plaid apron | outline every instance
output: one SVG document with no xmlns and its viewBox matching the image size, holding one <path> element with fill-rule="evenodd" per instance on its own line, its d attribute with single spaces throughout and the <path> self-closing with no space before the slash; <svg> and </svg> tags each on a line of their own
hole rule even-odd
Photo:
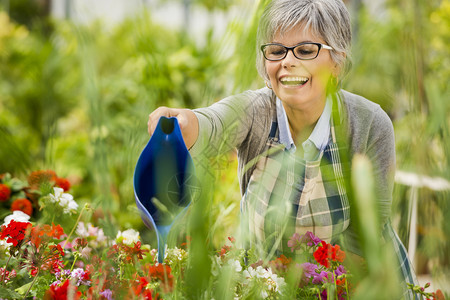
<svg viewBox="0 0 450 300">
<path fill-rule="evenodd" d="M 346 191 L 343 171 L 348 163 L 342 162 L 339 153 L 339 147 L 336 141 L 332 116 L 330 122 L 330 140 L 325 149 L 321 151 L 317 160 L 313 161 L 306 161 L 286 150 L 284 145 L 279 142 L 279 136 L 278 125 L 274 116 L 268 140 L 251 176 L 245 193 L 241 201 L 241 209 L 244 227 L 248 224 L 248 228 L 244 228 L 250 238 L 250 244 L 255 245 L 255 249 L 261 251 L 260 257 L 278 255 L 282 253 L 289 255 L 290 251 L 286 243 L 295 231 L 301 235 L 309 231 L 329 243 L 336 244 L 350 223 L 350 206 Z M 383 237 L 385 241 L 390 242 L 398 260 L 400 280 L 419 285 L 404 247 L 396 233 L 388 221 L 383 230 Z M 403 299 L 422 299 L 420 295 L 415 295 L 402 284 L 404 292 Z"/>
<path fill-rule="evenodd" d="M 252 238 L 252 243 L 259 243 L 266 253 L 287 252 L 287 242 L 294 232 L 301 234 L 310 231 L 329 243 L 335 242 L 341 233 L 348 227 L 350 220 L 350 207 L 346 193 L 338 147 L 334 133 L 333 121 L 330 122 L 331 139 L 325 149 L 321 151 L 317 160 L 313 161 L 307 161 L 285 150 L 285 146 L 279 142 L 279 134 L 277 121 L 273 120 L 269 137 L 264 151 L 256 165 L 249 182 L 241 203 L 242 212 L 248 219 L 249 233 Z"/>
</svg>

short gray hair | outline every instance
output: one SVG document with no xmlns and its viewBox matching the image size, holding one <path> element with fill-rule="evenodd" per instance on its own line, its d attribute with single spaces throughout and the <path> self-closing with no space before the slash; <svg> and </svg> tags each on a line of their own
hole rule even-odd
<svg viewBox="0 0 450 300">
<path fill-rule="evenodd" d="M 273 0 L 268 4 L 263 13 L 259 23 L 257 35 L 257 44 L 256 65 L 258 72 L 264 80 L 269 81 L 265 66 L 265 60 L 260 49 L 261 45 L 272 42 L 274 37 L 277 32 L 286 32 L 298 25 L 302 25 L 304 30 L 311 30 L 312 34 L 323 39 L 323 41 L 334 49 L 329 51 L 332 59 L 341 70 L 341 74 L 345 74 L 350 68 L 351 29 L 350 16 L 345 4 L 340 0 Z"/>
</svg>

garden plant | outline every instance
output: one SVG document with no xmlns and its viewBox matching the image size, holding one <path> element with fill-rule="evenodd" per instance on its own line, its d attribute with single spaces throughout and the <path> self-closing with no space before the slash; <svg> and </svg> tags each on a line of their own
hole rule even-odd
<svg viewBox="0 0 450 300">
<path fill-rule="evenodd" d="M 32 18 L 14 4 L 7 8 L 2 1 L 0 8 L 0 299 L 376 299 L 391 299 L 401 292 L 391 266 L 391 258 L 372 235 L 378 221 L 370 212 L 373 187 L 370 165 L 362 156 L 355 161 L 353 191 L 365 206 L 358 207 L 356 214 L 361 221 L 362 243 L 368 266 L 364 272 L 347 262 L 343 246 L 318 240 L 312 233 L 292 236 L 288 244 L 291 256 L 261 256 L 257 250 L 243 248 L 239 222 L 239 190 L 236 153 L 227 153 L 196 168 L 202 193 L 170 235 L 163 264 L 157 262 L 157 242 L 155 233 L 145 227 L 139 215 L 133 193 L 133 171 L 140 153 L 148 140 L 146 125 L 148 114 L 159 106 L 188 107 L 206 106 L 231 93 L 263 86 L 254 66 L 254 38 L 258 19 L 267 0 L 247 6 L 239 1 L 220 1 L 221 12 L 234 5 L 242 5 L 242 18 L 231 21 L 225 35 L 217 39 L 212 28 L 200 43 L 183 30 L 170 29 L 155 22 L 151 12 L 144 11 L 109 27 L 100 20 L 85 25 L 38 15 Z M 354 25 L 353 68 L 343 83 L 344 88 L 368 97 L 379 103 L 392 119 L 396 137 L 397 169 L 435 177 L 450 178 L 449 158 L 450 90 L 450 0 L 386 0 L 382 16 L 375 16 L 359 1 L 348 1 Z M 421 189 L 416 263 L 417 273 L 430 273 L 434 279 L 448 278 L 450 270 L 449 192 Z M 404 243 L 410 234 L 408 209 L 411 189 L 397 183 L 394 192 L 392 220 Z M 449 291 L 432 290 L 424 284 L 408 287 L 425 298 L 446 299 Z M 211 1 L 195 1 L 212 13 L 215 7 Z"/>
</svg>

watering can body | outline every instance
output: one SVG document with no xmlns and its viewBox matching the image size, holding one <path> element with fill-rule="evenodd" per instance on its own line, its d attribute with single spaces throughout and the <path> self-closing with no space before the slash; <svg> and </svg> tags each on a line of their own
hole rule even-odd
<svg viewBox="0 0 450 300">
<path fill-rule="evenodd" d="M 135 167 L 134 176 L 134 189 L 136 204 L 141 214 L 141 218 L 146 226 L 155 231 L 158 239 L 158 261 L 161 263 L 164 257 L 164 251 L 167 238 L 171 228 L 177 219 L 183 215 L 191 202 L 193 195 L 196 192 L 193 162 L 186 147 L 176 118 L 169 118 L 161 117 L 155 130 L 152 136 L 142 152 Z"/>
</svg>

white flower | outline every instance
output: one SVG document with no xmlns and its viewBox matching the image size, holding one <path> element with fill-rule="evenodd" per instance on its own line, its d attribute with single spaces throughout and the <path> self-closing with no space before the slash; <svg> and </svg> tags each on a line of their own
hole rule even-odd
<svg viewBox="0 0 450 300">
<path fill-rule="evenodd" d="M 85 238 L 89 236 L 88 232 L 84 224 L 84 222 L 80 221 L 77 226 L 76 233 L 79 237 L 83 237 Z"/>
<path fill-rule="evenodd" d="M 211 269 L 211 274 L 216 277 L 217 276 L 219 275 L 219 269 L 220 269 L 222 265 L 222 261 L 221 261 L 220 257 L 216 256 L 211 256 L 210 259 L 212 260 Z"/>
<path fill-rule="evenodd" d="M 84 285 L 90 285 L 90 281 L 86 280 L 85 281 L 86 272 L 81 268 L 77 268 L 73 270 L 70 275 L 73 279 L 78 279 L 76 285 L 79 286 L 83 284 Z"/>
<path fill-rule="evenodd" d="M 270 296 L 277 292 L 282 295 L 282 289 L 284 288 L 285 284 L 284 278 L 280 277 L 276 274 L 272 272 L 271 268 L 266 269 L 262 266 L 258 266 L 255 270 L 251 266 L 246 270 L 244 270 L 243 274 L 246 279 L 244 284 L 248 284 L 255 281 L 263 284 L 264 288 L 261 292 L 261 297 L 265 299 Z"/>
<path fill-rule="evenodd" d="M 281 295 L 281 291 L 285 285 L 285 283 L 284 278 L 276 276 L 278 275 L 276 274 L 270 274 L 272 275 L 268 278 L 267 279 L 267 283 L 269 290 L 276 292 L 279 292 Z"/>
<path fill-rule="evenodd" d="M 271 277 L 269 276 L 273 273 L 271 271 L 267 271 L 266 269 L 261 266 L 258 266 L 256 270 L 256 276 L 259 278 L 266 278 Z"/>
<path fill-rule="evenodd" d="M 90 247 L 84 247 L 81 251 L 82 258 L 83 257 L 87 259 L 90 258 L 92 250 Z"/>
<path fill-rule="evenodd" d="M 13 214 L 7 216 L 4 220 L 5 223 L 2 225 L 7 225 L 9 224 L 11 220 L 13 220 L 17 222 L 29 222 L 30 216 L 22 211 L 17 210 L 13 212 Z"/>
<path fill-rule="evenodd" d="M 119 231 L 116 238 L 116 241 L 121 241 L 125 244 L 129 245 L 133 245 L 135 243 L 139 241 L 139 232 L 138 232 L 133 229 L 128 229 L 123 232 Z"/>
<path fill-rule="evenodd" d="M 103 244 L 107 239 L 102 229 L 98 227 L 94 227 L 91 223 L 84 224 L 84 222 L 79 222 L 77 227 L 76 232 L 79 237 L 86 238 L 95 238 L 93 239 L 88 239 L 89 243 L 94 247 L 97 247 Z"/>
<path fill-rule="evenodd" d="M 277 277 L 275 281 L 277 286 L 276 290 L 274 291 L 278 291 L 281 295 L 282 290 L 285 286 L 286 285 L 285 280 L 283 277 Z"/>
<path fill-rule="evenodd" d="M 0 240 L 0 248 L 1 250 L 5 250 L 5 251 L 9 250 L 10 247 L 14 245 L 11 243 L 9 243 L 4 240 Z"/>
<path fill-rule="evenodd" d="M 230 259 L 228 262 L 229 265 L 234 268 L 235 272 L 239 272 L 242 271 L 242 267 L 239 261 L 237 260 Z"/>
<path fill-rule="evenodd" d="M 184 250 L 176 247 L 174 248 L 167 248 L 165 252 L 165 259 L 169 265 L 170 265 L 178 261 L 182 261 L 187 258 L 187 252 Z"/>
<path fill-rule="evenodd" d="M 250 266 L 246 271 L 245 269 L 243 273 L 246 278 L 251 278 L 256 276 L 256 272 L 253 268 L 253 267 Z"/>
<path fill-rule="evenodd" d="M 71 273 L 71 277 L 76 278 L 82 278 L 85 272 L 84 271 L 82 268 L 75 268 Z"/>
<path fill-rule="evenodd" d="M 68 214 L 69 213 L 71 214 L 72 212 L 77 210 L 78 206 L 78 204 L 73 200 L 73 196 L 70 194 L 66 193 L 65 194 L 63 189 L 58 187 L 54 187 L 54 194 L 49 194 L 49 196 L 50 202 L 54 203 L 58 203 L 63 209 L 64 213 Z"/>
</svg>

